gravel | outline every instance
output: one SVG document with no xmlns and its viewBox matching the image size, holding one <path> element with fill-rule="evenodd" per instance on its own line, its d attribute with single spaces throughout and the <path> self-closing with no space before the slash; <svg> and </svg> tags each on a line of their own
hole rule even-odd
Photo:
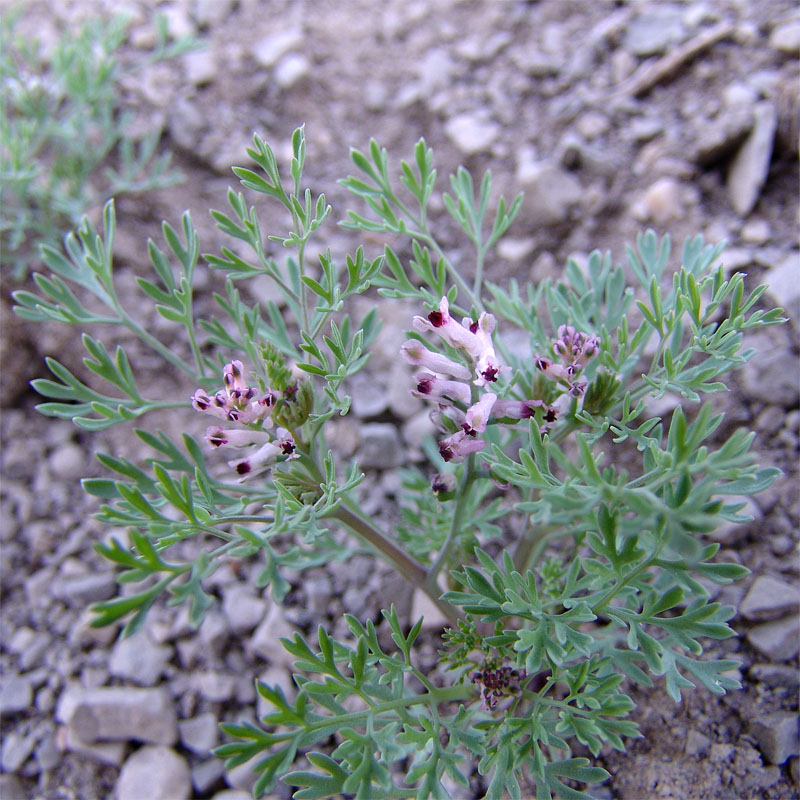
<svg viewBox="0 0 800 800">
<path fill-rule="evenodd" d="M 784 88 L 797 85 L 800 23 L 790 1 L 679 4 L 648 1 L 617 6 L 556 0 L 483 4 L 479 25 L 471 2 L 387 0 L 378 16 L 370 3 L 316 4 L 313 16 L 292 5 L 221 0 L 175 0 L 166 6 L 170 31 L 200 34 L 211 46 L 172 65 L 149 65 L 125 85 L 125 103 L 162 120 L 187 184 L 120 203 L 118 274 L 131 283 L 142 271 L 147 236 L 161 242 L 160 222 L 190 209 L 205 252 L 216 252 L 221 241 L 207 210 L 223 207 L 231 160 L 240 162 L 257 129 L 286 163 L 285 141 L 296 124 L 306 122 L 309 186 L 327 191 L 339 217 L 345 208 L 336 179 L 352 173 L 347 147 L 366 148 L 370 135 L 389 148 L 392 175 L 421 135 L 435 149 L 440 189 L 459 164 L 493 175 L 492 201 L 525 190 L 524 206 L 506 241 L 486 259 L 488 280 L 558 277 L 569 255 L 609 249 L 624 263 L 624 248 L 646 224 L 673 234 L 673 254 L 688 234 L 730 241 L 724 266 L 748 272 L 747 291 L 766 280 L 772 301 L 788 308 L 792 323 L 748 337 L 758 352 L 718 403 L 728 416 L 722 426 L 754 426 L 760 462 L 779 465 L 786 474 L 755 502 L 753 523 L 721 531 L 719 541 L 754 573 L 740 586 L 724 588 L 719 600 L 739 606 L 737 633 L 722 652 L 740 662 L 745 688 L 720 699 L 698 690 L 677 708 L 662 689 L 634 691 L 644 735 L 625 755 L 602 753 L 598 761 L 613 773 L 613 797 L 728 797 L 732 793 L 782 800 L 797 796 L 797 658 L 800 648 L 798 611 L 798 363 L 800 307 L 796 160 L 797 98 Z M 183 608 L 154 607 L 144 631 L 121 640 L 119 626 L 91 629 L 86 606 L 117 594 L 114 574 L 92 548 L 110 532 L 90 518 L 99 505 L 80 490 L 79 478 L 103 473 L 92 454 L 98 450 L 141 460 L 149 454 L 122 428 L 92 435 L 36 414 L 28 380 L 41 376 L 44 354 L 80 370 L 74 336 L 58 326 L 27 325 L 5 312 L 0 338 L 2 361 L 0 578 L 5 592 L 0 612 L 0 797 L 206 798 L 244 800 L 255 779 L 248 764 L 227 771 L 208 751 L 220 742 L 217 722 L 254 718 L 256 676 L 292 692 L 291 661 L 277 639 L 324 622 L 340 631 L 342 611 L 379 621 L 378 610 L 391 596 L 404 619 L 424 613 L 426 637 L 442 627 L 438 611 L 405 584 L 363 556 L 317 568 L 307 582 L 294 575 L 284 609 L 254 589 L 254 569 L 219 570 L 208 583 L 219 602 L 194 631 Z M 431 424 L 427 409 L 408 393 L 410 370 L 396 355 L 414 308 L 388 300 L 378 307 L 383 328 L 365 376 L 352 381 L 353 415 L 336 421 L 329 441 L 344 458 L 354 456 L 368 473 L 363 486 L 363 507 L 384 516 L 397 490 L 385 471 L 420 459 Z M 95 0 L 59 4 L 30 0 L 20 25 L 47 39 L 82 11 L 97 11 Z M 164 380 L 141 348 L 125 343 L 150 396 L 164 396 Z M 151 3 L 130 0 L 138 16 L 128 48 L 146 47 Z M 444 221 L 445 243 L 452 257 L 471 264 L 453 225 Z M 362 240 L 330 226 L 332 250 L 353 253 Z M 370 259 L 379 256 L 383 245 L 368 236 L 363 242 Z M 358 319 L 376 302 L 371 294 L 358 299 Z M 204 270 L 204 298 L 217 284 Z M 261 286 L 259 301 L 274 299 L 270 286 Z"/>
</svg>

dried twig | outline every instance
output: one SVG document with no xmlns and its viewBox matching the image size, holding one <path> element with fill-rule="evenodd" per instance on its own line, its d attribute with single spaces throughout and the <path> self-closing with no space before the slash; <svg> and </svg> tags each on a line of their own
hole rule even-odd
<svg viewBox="0 0 800 800">
<path fill-rule="evenodd" d="M 645 94 L 656 85 L 673 77 L 680 69 L 684 65 L 706 49 L 731 35 L 735 29 L 729 22 L 723 22 L 696 36 L 675 50 L 667 54 L 654 62 L 644 64 L 626 81 L 619 88 L 619 94 L 635 97 Z"/>
</svg>

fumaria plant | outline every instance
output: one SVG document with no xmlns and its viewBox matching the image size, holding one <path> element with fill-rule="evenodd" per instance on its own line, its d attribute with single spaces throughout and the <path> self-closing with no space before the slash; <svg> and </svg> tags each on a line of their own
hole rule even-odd
<svg viewBox="0 0 800 800">
<path fill-rule="evenodd" d="M 96 547 L 120 568 L 121 596 L 94 606 L 96 626 L 125 620 L 124 633 L 137 630 L 158 598 L 188 605 L 195 626 L 213 601 L 203 583 L 225 560 L 258 557 L 264 565 L 257 582 L 281 603 L 289 587 L 285 569 L 296 573 L 367 547 L 430 597 L 450 622 L 439 643 L 440 666 L 432 672 L 418 666 L 421 620 L 403 621 L 392 606 L 383 611 L 393 646 L 351 608 L 346 641 L 335 640 L 322 624 L 311 639 L 298 632 L 281 644 L 296 660 L 292 694 L 258 681 L 257 691 L 271 709 L 258 722 L 222 725 L 230 741 L 215 751 L 233 766 L 253 759 L 256 797 L 271 790 L 278 778 L 295 789 L 294 797 L 589 797 L 587 786 L 609 777 L 588 758 L 638 735 L 626 686 L 660 683 L 677 703 L 684 688 L 701 684 L 716 695 L 738 687 L 732 660 L 703 657 L 705 641 L 731 637 L 734 609 L 709 600 L 709 584 L 726 584 L 747 574 L 744 566 L 719 560 L 714 531 L 724 521 L 742 522 L 743 497 L 770 486 L 778 470 L 756 468 L 749 452 L 754 433 L 743 430 L 715 439 L 722 419 L 705 397 L 727 389 L 722 377 L 754 355 L 741 344 L 747 330 L 781 322 L 781 311 L 758 308 L 764 286 L 746 294 L 743 274 L 727 277 L 719 259 L 723 247 L 687 240 L 677 269 L 669 269 L 670 243 L 648 230 L 627 253 L 627 269 L 594 251 L 585 270 L 571 260 L 559 280 L 530 285 L 489 283 L 484 272 L 488 255 L 520 210 L 520 197 L 489 212 L 492 184 L 488 172 L 477 187 L 464 167 L 451 177 L 442 205 L 475 248 L 474 261 L 456 264 L 434 231 L 428 209 L 437 184 L 432 151 L 421 140 L 395 180 L 385 152 L 373 140 L 367 153 L 351 151 L 357 174 L 341 182 L 363 205 L 342 223 L 349 229 L 392 236 L 382 253 L 306 258 L 309 239 L 320 236 L 332 208 L 302 184 L 306 145 L 302 127 L 292 135 L 292 160 L 283 175 L 269 146 L 257 135 L 248 154 L 255 167 L 233 169 L 249 197 L 266 197 L 289 213 L 291 232 L 266 236 L 257 209 L 231 188 L 226 211 L 211 211 L 220 229 L 238 244 L 202 259 L 225 278 L 215 317 L 197 319 L 192 294 L 202 252 L 191 218 L 185 213 L 178 230 L 164 222 L 165 249 L 148 241 L 153 276 L 136 279 L 162 318 L 185 330 L 185 350 L 169 347 L 127 311 L 112 274 L 115 207 L 106 205 L 100 234 L 87 220 L 65 240 L 66 254 L 45 246 L 42 257 L 52 274 L 34 276 L 39 292 L 17 291 L 17 312 L 26 319 L 125 328 L 164 360 L 164 371 L 177 376 L 160 398 L 143 396 L 126 353 L 84 333 L 85 366 L 101 383 L 95 389 L 53 358 L 47 362 L 54 379 L 34 381 L 45 415 L 72 419 L 82 429 L 99 430 L 168 408 L 181 420 L 196 412 L 213 417 L 204 438 L 133 429 L 154 454 L 143 464 L 103 453 L 98 457 L 112 476 L 84 480 L 85 490 L 103 501 L 98 517 L 129 534 Z M 408 337 L 397 353 L 417 369 L 408 390 L 427 401 L 438 433 L 428 446 L 429 470 L 405 470 L 396 528 L 386 531 L 358 510 L 359 466 L 340 462 L 325 440 L 330 420 L 349 411 L 348 380 L 366 367 L 378 329 L 376 309 L 354 318 L 347 301 L 369 290 L 377 307 L 383 297 L 409 300 Z M 263 275 L 272 280 L 283 302 L 249 305 L 238 286 Z M 647 410 L 667 392 L 681 401 L 665 419 Z M 197 387 L 193 396 L 173 396 L 180 379 Z M 186 560 L 188 538 L 204 543 L 195 559 Z"/>
</svg>

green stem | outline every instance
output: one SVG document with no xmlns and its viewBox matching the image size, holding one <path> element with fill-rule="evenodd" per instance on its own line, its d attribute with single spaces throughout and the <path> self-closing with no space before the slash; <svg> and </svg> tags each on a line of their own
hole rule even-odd
<svg viewBox="0 0 800 800">
<path fill-rule="evenodd" d="M 524 575 L 531 565 L 538 562 L 541 552 L 548 537 L 553 531 L 553 526 L 545 526 L 537 527 L 531 526 L 526 531 L 516 548 L 512 558 L 515 567 L 517 571 Z"/>
<path fill-rule="evenodd" d="M 386 537 L 368 521 L 342 503 L 332 511 L 331 517 L 346 525 L 360 538 L 372 545 L 402 575 L 414 586 L 422 588 L 453 625 L 458 621 L 459 615 L 456 609 L 450 604 L 438 598 L 438 589 L 434 590 L 426 582 L 426 572 L 422 565 Z"/>
<path fill-rule="evenodd" d="M 425 581 L 429 592 L 438 590 L 438 576 L 450 556 L 452 547 L 461 531 L 463 517 L 470 486 L 474 478 L 474 458 L 471 454 L 466 461 L 456 501 L 456 505 L 447 537 L 432 565 L 428 568 Z"/>
<path fill-rule="evenodd" d="M 479 311 L 483 309 L 479 295 L 474 294 L 451 261 L 446 255 L 428 227 L 427 220 L 424 216 L 416 217 L 404 202 L 399 199 L 388 184 L 382 186 L 385 193 L 397 207 L 414 225 L 417 231 L 410 233 L 426 242 L 444 263 L 446 269 L 460 289 L 464 291 L 468 298 L 470 304 L 477 307 Z"/>
<path fill-rule="evenodd" d="M 193 379 L 197 379 L 196 371 L 188 364 L 160 341 L 137 323 L 128 315 L 114 297 L 115 305 L 115 309 L 119 315 L 121 322 L 130 330 L 153 349 L 167 361 L 174 366 L 182 371 Z"/>
<path fill-rule="evenodd" d="M 368 716 L 375 718 L 379 715 L 417 705 L 427 705 L 432 706 L 444 703 L 469 699 L 474 693 L 473 685 L 465 683 L 458 685 L 430 690 L 425 694 L 399 698 L 381 703 L 364 710 L 338 715 L 334 718 L 324 717 L 306 727 L 307 732 L 330 726 L 333 718 L 340 727 L 362 723 Z"/>
<path fill-rule="evenodd" d="M 486 249 L 478 242 L 476 242 L 477 252 L 475 276 L 473 286 L 473 298 L 480 298 L 482 289 L 482 282 Z"/>
<path fill-rule="evenodd" d="M 301 281 L 300 292 L 301 314 L 302 314 L 303 330 L 308 331 L 310 326 L 307 297 L 308 288 Z M 304 257 L 306 240 L 304 237 L 298 246 L 298 263 L 301 279 L 304 275 Z M 299 220 L 298 222 L 298 230 L 299 228 Z"/>
</svg>

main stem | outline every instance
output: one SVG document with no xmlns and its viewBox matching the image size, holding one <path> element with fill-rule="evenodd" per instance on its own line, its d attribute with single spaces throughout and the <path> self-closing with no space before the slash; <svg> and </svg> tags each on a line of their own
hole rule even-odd
<svg viewBox="0 0 800 800">
<path fill-rule="evenodd" d="M 423 589 L 439 609 L 453 625 L 460 619 L 456 608 L 438 596 L 438 587 L 429 585 L 426 580 L 427 574 L 423 566 L 385 536 L 369 522 L 357 513 L 341 503 L 330 515 L 351 529 L 355 534 L 369 543 L 402 575 L 414 586 Z"/>
</svg>

